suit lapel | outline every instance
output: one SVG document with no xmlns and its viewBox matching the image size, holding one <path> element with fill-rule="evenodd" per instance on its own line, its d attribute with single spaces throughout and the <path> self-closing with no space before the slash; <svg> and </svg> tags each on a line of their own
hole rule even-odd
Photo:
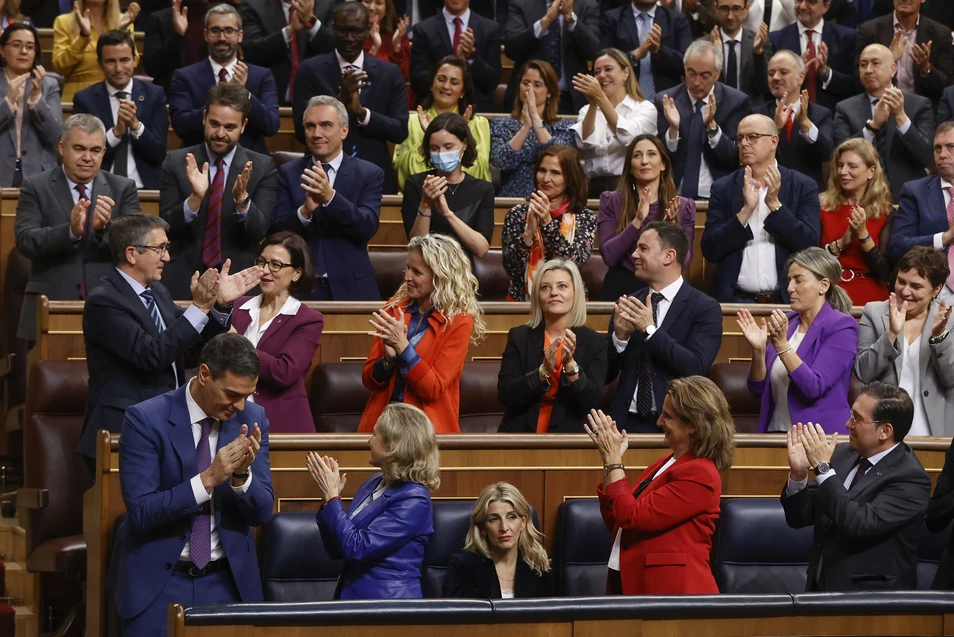
<svg viewBox="0 0 954 637">
<path fill-rule="evenodd" d="M 800 359 L 805 360 L 807 355 L 811 352 L 825 323 L 830 317 L 833 310 L 828 303 L 824 303 L 821 309 L 812 323 L 806 332 L 802 341 L 798 348 Z M 792 320 L 797 329 L 799 323 L 797 314 Z M 796 331 L 792 330 L 789 337 Z"/>
<path fill-rule="evenodd" d="M 115 127 L 115 121 L 112 112 L 109 93 L 104 82 L 101 82 L 93 86 L 94 96 L 93 103 L 100 107 L 101 118 L 107 130 L 111 129 Z M 135 80 L 133 92 L 135 93 Z"/>
<path fill-rule="evenodd" d="M 933 325 L 939 306 L 937 302 L 932 301 L 929 305 L 928 312 L 922 331 L 919 347 L 919 372 L 920 384 L 922 388 L 928 372 L 928 368 L 932 354 L 929 340 L 933 334 Z M 900 373 L 898 377 L 900 380 Z"/>
<path fill-rule="evenodd" d="M 674 323 L 684 312 L 690 293 L 690 284 L 684 279 L 667 312 L 662 324 L 658 328 L 665 332 L 669 332 Z M 651 293 L 649 293 L 646 299 L 647 306 L 651 309 Z"/>
<path fill-rule="evenodd" d="M 885 312 L 881 315 L 882 325 L 882 333 L 887 333 L 890 326 L 889 324 L 890 320 L 889 314 L 890 310 L 890 305 L 888 305 Z M 899 381 L 901 376 L 901 370 L 903 362 L 903 355 L 895 358 L 893 364 L 896 376 L 896 380 Z M 903 339 L 904 337 L 903 332 L 899 337 Z"/>
<path fill-rule="evenodd" d="M 941 186 L 940 178 L 936 175 L 930 178 L 928 186 L 928 209 L 937 213 L 941 218 L 941 222 L 946 228 L 948 225 L 946 214 L 946 208 L 944 202 L 944 195 Z"/>
<path fill-rule="evenodd" d="M 51 174 L 51 187 L 54 193 L 54 197 L 67 221 L 70 221 L 73 204 L 72 192 L 62 167 L 60 170 L 54 170 Z"/>
<path fill-rule="evenodd" d="M 8 85 L 5 72 L 0 72 L 0 95 L 6 96 L 8 91 Z M 16 129 L 15 125 L 7 126 L 7 134 L 10 138 L 12 148 L 16 148 Z"/>
<path fill-rule="evenodd" d="M 279 313 L 273 318 L 272 322 L 259 341 L 258 345 L 258 349 L 261 349 L 264 343 L 272 336 L 278 333 L 292 328 L 298 315 L 286 315 Z"/>
<path fill-rule="evenodd" d="M 442 11 L 439 9 L 436 15 L 437 19 L 436 24 L 439 34 L 438 34 L 445 48 L 444 50 L 453 52 L 452 43 L 446 21 Z M 470 22 L 473 22 L 474 14 L 472 10 Z M 472 28 L 472 24 L 468 26 Z"/>
<path fill-rule="evenodd" d="M 382 495 L 368 503 L 358 514 L 351 518 L 352 522 L 355 526 L 360 526 L 361 522 L 373 514 L 376 516 L 378 512 L 394 494 L 395 490 L 388 487 Z M 360 506 L 363 501 L 372 495 L 373 491 L 380 485 L 381 476 L 369 487 L 367 492 L 363 494 L 360 500 L 356 499 L 352 501 L 352 507 Z"/>
<path fill-rule="evenodd" d="M 103 171 L 100 171 L 94 179 L 92 190 L 90 194 L 90 202 L 95 205 L 96 197 L 101 195 L 109 197 L 115 200 L 110 186 L 105 176 Z"/>
<path fill-rule="evenodd" d="M 189 415 L 185 392 L 189 390 L 187 383 L 176 392 L 178 392 L 169 416 L 169 423 L 172 429 L 170 435 L 173 447 L 179 457 L 183 476 L 193 476 L 197 470 L 197 460 L 195 442 L 192 429 L 192 424 Z"/>
<path fill-rule="evenodd" d="M 630 41 L 638 43 L 639 41 L 638 29 L 636 24 L 635 15 L 631 5 L 627 5 L 622 11 L 620 17 L 620 21 Z M 656 13 L 658 19 L 660 13 L 658 7 Z"/>
<path fill-rule="evenodd" d="M 109 272 L 109 278 L 125 300 L 138 316 L 141 323 L 153 336 L 158 336 L 159 332 L 151 316 L 140 298 L 121 274 L 114 269 Z M 168 319 L 163 318 L 167 326 L 169 325 Z"/>
<path fill-rule="evenodd" d="M 889 474 L 893 468 L 904 454 L 904 446 L 902 442 L 895 449 L 873 466 L 851 486 L 850 492 L 854 499 L 857 499 L 858 495 L 876 483 L 883 477 Z"/>
<path fill-rule="evenodd" d="M 542 359 L 542 353 L 544 349 L 545 337 L 545 333 L 543 325 L 530 329 L 527 335 L 526 344 L 526 349 L 524 353 L 524 363 L 525 369 L 531 369 L 537 367 Z"/>
<path fill-rule="evenodd" d="M 754 34 L 755 33 L 743 28 L 741 40 L 741 53 L 739 79 L 739 88 L 746 86 L 746 79 L 753 73 L 752 62 L 754 54 L 753 50 L 754 46 Z"/>
</svg>

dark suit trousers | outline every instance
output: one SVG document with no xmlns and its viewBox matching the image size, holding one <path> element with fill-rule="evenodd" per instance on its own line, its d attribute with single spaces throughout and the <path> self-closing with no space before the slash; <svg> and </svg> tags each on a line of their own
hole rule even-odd
<svg viewBox="0 0 954 637">
<path fill-rule="evenodd" d="M 119 618 L 121 637 L 167 637 L 167 616 L 169 603 L 175 602 L 189 606 L 213 604 L 238 603 L 242 601 L 229 568 L 225 568 L 214 573 L 198 578 L 194 578 L 186 573 L 173 572 L 169 581 L 156 600 L 140 614 L 132 618 Z"/>
</svg>

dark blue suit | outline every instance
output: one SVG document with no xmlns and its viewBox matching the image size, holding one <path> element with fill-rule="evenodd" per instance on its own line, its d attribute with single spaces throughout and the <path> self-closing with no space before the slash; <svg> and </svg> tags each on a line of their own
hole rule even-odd
<svg viewBox="0 0 954 637">
<path fill-rule="evenodd" d="M 146 611 L 164 625 L 167 611 L 165 606 L 157 608 L 155 602 L 166 596 L 166 586 L 175 586 L 181 579 L 172 569 L 189 540 L 193 516 L 200 513 L 190 481 L 197 473 L 196 447 L 185 395 L 188 385 L 127 409 L 120 447 L 120 481 L 127 517 L 118 528 L 107 583 L 107 589 L 113 592 L 118 617 L 129 620 Z M 243 496 L 236 495 L 228 482 L 216 487 L 211 495 L 218 534 L 239 599 L 222 599 L 219 603 L 237 602 L 250 603 L 263 601 L 263 595 L 252 527 L 262 526 L 270 519 L 274 507 L 269 464 L 268 423 L 263 407 L 246 401 L 245 408 L 220 425 L 217 448 L 225 447 L 239 435 L 241 425 L 246 424 L 251 432 L 256 422 L 262 430 L 261 449 L 251 467 L 251 484 Z M 192 585 L 181 597 L 192 597 Z M 195 580 L 197 589 L 204 580 Z"/>
<path fill-rule="evenodd" d="M 366 245 L 378 230 L 384 173 L 379 167 L 361 159 L 344 155 L 334 182 L 335 196 L 327 206 L 319 206 L 315 211 L 310 224 L 303 226 L 297 212 L 304 202 L 305 191 L 301 187 L 301 175 L 315 163 L 310 154 L 282 166 L 278 176 L 279 188 L 272 229 L 292 231 L 302 235 L 308 243 L 317 261 L 319 250 L 327 272 L 333 300 L 379 300 L 380 296 Z"/>
<path fill-rule="evenodd" d="M 408 137 L 408 126 L 407 88 L 403 75 L 396 65 L 365 54 L 363 68 L 368 75 L 369 84 L 361 90 L 360 99 L 362 106 L 372 111 L 367 126 L 359 126 L 356 114 L 349 111 L 349 132 L 344 141 L 344 153 L 384 168 L 384 194 L 397 194 L 397 184 L 392 167 L 392 154 L 388 147 L 388 142 L 398 145 Z M 304 143 L 303 116 L 310 98 L 315 95 L 326 95 L 337 96 L 342 79 L 340 66 L 335 52 L 303 60 L 297 71 L 293 104 L 293 117 L 297 139 Z"/>
<path fill-rule="evenodd" d="M 779 165 L 801 173 L 814 179 L 820 191 L 826 190 L 823 173 L 823 165 L 831 160 L 834 149 L 833 111 L 817 104 L 809 103 L 808 114 L 810 120 L 818 129 L 818 137 L 814 143 L 808 142 L 801 134 L 797 123 L 793 123 L 792 137 L 788 140 L 785 129 L 778 131 L 779 140 L 776 152 L 776 157 Z M 764 114 L 774 120 L 778 102 L 774 100 L 753 109 L 753 113 Z"/>
<path fill-rule="evenodd" d="M 945 202 L 940 179 L 937 174 L 914 181 L 908 181 L 901 190 L 898 210 L 895 214 L 888 247 L 888 257 L 896 263 L 912 248 L 916 246 L 934 247 L 934 234 L 947 231 L 950 225 L 947 219 Z"/>
<path fill-rule="evenodd" d="M 169 120 L 165 94 L 162 88 L 151 83 L 134 80 L 129 99 L 135 103 L 137 108 L 136 117 L 145 127 L 143 135 L 138 139 L 131 139 L 130 148 L 144 189 L 158 190 L 160 169 L 167 150 L 167 139 Z M 115 127 L 109 95 L 105 82 L 100 82 L 75 93 L 73 100 L 73 113 L 89 113 L 99 118 L 108 130 Z M 107 146 L 102 168 L 113 172 L 113 164 L 116 148 Z"/>
<path fill-rule="evenodd" d="M 939 126 L 942 122 L 954 120 L 954 86 L 946 88 L 939 103 L 936 119 L 936 124 Z"/>
<path fill-rule="evenodd" d="M 836 106 L 839 101 L 862 91 L 858 77 L 858 70 L 854 60 L 858 31 L 826 20 L 823 24 L 822 33 L 822 40 L 828 48 L 828 65 L 832 73 L 827 89 L 823 87 L 823 78 L 816 78 L 816 102 L 834 112 Z M 775 50 L 790 50 L 801 56 L 803 52 L 797 24 L 793 24 L 770 33 L 770 39 Z"/>
<path fill-rule="evenodd" d="M 747 242 L 753 240 L 753 233 L 750 226 L 742 226 L 736 215 L 744 207 L 743 190 L 744 169 L 740 169 L 714 183 L 712 187 L 706 222 L 701 245 L 703 254 L 707 260 L 718 264 L 712 295 L 720 302 L 731 302 L 742 263 L 743 251 Z M 820 211 L 818 188 L 812 179 L 790 169 L 779 166 L 782 181 L 778 197 L 782 207 L 764 220 L 764 229 L 775 238 L 776 265 L 779 283 L 779 292 L 784 303 L 789 303 L 784 265 L 791 253 L 820 244 Z"/>
<path fill-rule="evenodd" d="M 169 109 L 173 130 L 182 141 L 181 148 L 204 143 L 204 130 L 203 119 L 208 92 L 217 82 L 210 62 L 207 58 L 192 65 L 176 70 L 172 77 L 169 93 Z M 249 64 L 246 85 L 250 93 L 251 107 L 246 127 L 239 142 L 246 149 L 265 154 L 270 154 L 265 139 L 276 135 L 280 125 L 278 97 L 274 77 L 269 69 Z"/>
<path fill-rule="evenodd" d="M 651 55 L 651 61 L 654 83 L 657 94 L 680 83 L 684 70 L 683 56 L 693 39 L 688 19 L 684 14 L 666 7 L 657 6 L 655 10 L 654 24 L 659 25 L 662 31 L 662 38 L 659 51 Z M 617 48 L 628 55 L 639 46 L 638 30 L 632 4 L 627 2 L 624 6 L 605 12 L 602 17 L 600 27 L 601 46 Z M 636 63 L 636 77 L 639 78 L 639 64 Z"/>
<path fill-rule="evenodd" d="M 695 289 L 685 279 L 673 300 L 662 323 L 648 340 L 643 332 L 633 332 L 622 354 L 617 351 L 609 335 L 607 385 L 619 375 L 618 389 L 611 408 L 611 417 L 622 427 L 626 420 L 638 383 L 640 366 L 644 356 L 649 355 L 653 368 L 653 395 L 657 410 L 661 411 L 668 383 L 671 379 L 695 375 L 707 376 L 721 346 L 723 329 L 721 307 L 713 298 Z M 647 290 L 638 294 L 640 300 L 651 304 Z M 612 321 L 608 332 L 611 336 L 614 330 Z"/>
<path fill-rule="evenodd" d="M 395 483 L 351 519 L 339 499 L 334 499 L 319 510 L 316 519 L 326 551 L 332 559 L 345 559 L 344 568 L 335 593 L 335 599 L 422 598 L 422 592 L 420 579 L 424 550 L 433 531 L 431 498 L 427 488 L 419 483 Z M 371 495 L 382 479 L 382 475 L 378 472 L 362 484 L 352 501 L 351 507 L 357 507 Z"/>
</svg>

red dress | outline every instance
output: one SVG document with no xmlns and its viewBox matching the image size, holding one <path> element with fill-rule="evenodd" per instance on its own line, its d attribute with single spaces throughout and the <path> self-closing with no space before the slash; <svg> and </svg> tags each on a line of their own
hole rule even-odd
<svg viewBox="0 0 954 637">
<path fill-rule="evenodd" d="M 838 257 L 843 269 L 842 280 L 838 283 L 848 294 L 852 301 L 853 305 L 862 306 L 869 302 L 886 300 L 889 294 L 886 284 L 871 272 L 863 254 L 861 243 L 854 237 Z M 821 243 L 823 247 L 843 237 L 848 228 L 848 221 L 853 205 L 845 203 L 834 211 L 821 209 Z M 887 220 L 887 214 L 877 218 L 869 218 L 865 224 L 875 245 L 879 244 L 881 232 Z"/>
</svg>

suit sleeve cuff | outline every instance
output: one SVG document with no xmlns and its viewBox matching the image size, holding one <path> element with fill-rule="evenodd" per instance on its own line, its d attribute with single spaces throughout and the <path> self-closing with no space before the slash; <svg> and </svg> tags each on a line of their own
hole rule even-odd
<svg viewBox="0 0 954 637">
<path fill-rule="evenodd" d="M 542 32 L 542 28 L 541 21 L 537 20 L 533 26 L 534 37 L 538 39 L 541 37 Z"/>
<path fill-rule="evenodd" d="M 250 467 L 248 471 L 249 475 L 242 485 L 236 486 L 231 486 L 233 493 L 238 496 L 244 496 L 248 491 L 253 479 L 253 477 Z"/>
<path fill-rule="evenodd" d="M 188 198 L 186 198 L 183 203 L 184 220 L 186 224 L 190 224 L 195 221 L 199 211 L 194 211 L 189 207 L 188 202 Z"/>
<path fill-rule="evenodd" d="M 628 345 L 628 339 L 625 341 L 621 340 L 613 333 L 611 336 L 612 342 L 617 353 L 621 353 L 625 350 Z"/>
<path fill-rule="evenodd" d="M 335 197 L 336 194 L 336 190 L 333 190 L 332 198 L 326 203 L 323 203 L 322 206 L 325 207 L 329 206 L 333 201 Z"/>
<path fill-rule="evenodd" d="M 723 133 L 721 127 L 718 127 L 716 134 L 709 139 L 709 144 L 711 148 L 715 148 L 721 140 Z"/>
<path fill-rule="evenodd" d="M 302 206 L 297 211 L 297 215 L 300 222 L 305 226 L 309 226 L 313 221 L 314 217 L 310 218 L 305 218 L 302 213 Z"/>
<path fill-rule="evenodd" d="M 938 232 L 933 237 L 933 243 L 934 249 L 939 250 L 944 250 L 943 241 L 943 232 Z M 71 234 L 72 237 L 72 231 Z"/>
<path fill-rule="evenodd" d="M 201 507 L 206 502 L 211 501 L 211 494 L 208 493 L 202 483 L 201 477 L 198 473 L 190 481 L 196 504 Z"/>
<path fill-rule="evenodd" d="M 190 305 L 184 312 L 184 316 L 193 327 L 197 333 L 201 333 L 208 322 L 209 318 L 207 314 L 194 305 Z"/>
<path fill-rule="evenodd" d="M 231 310 L 227 313 L 214 308 L 210 310 L 210 314 L 219 324 L 223 326 L 227 326 L 231 315 Z M 206 323 L 208 319 L 208 316 L 206 316 Z"/>
<path fill-rule="evenodd" d="M 787 483 L 787 491 L 790 496 L 795 494 L 807 487 L 808 482 L 807 477 L 805 480 L 797 481 L 793 480 L 789 473 L 789 477 Z"/>
<path fill-rule="evenodd" d="M 813 124 L 810 130 L 806 133 L 800 133 L 803 139 L 813 144 L 817 141 L 819 133 L 817 126 Z"/>
</svg>

